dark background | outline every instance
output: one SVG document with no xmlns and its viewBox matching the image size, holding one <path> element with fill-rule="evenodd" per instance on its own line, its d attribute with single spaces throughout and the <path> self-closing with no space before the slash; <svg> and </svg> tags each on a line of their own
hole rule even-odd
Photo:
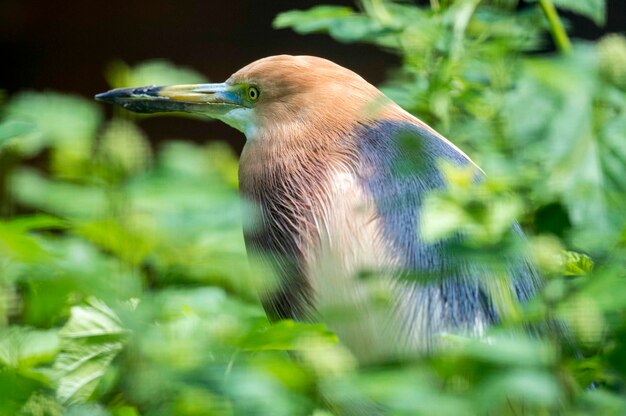
<svg viewBox="0 0 626 416">
<path fill-rule="evenodd" d="M 89 96 L 108 89 L 103 73 L 107 65 L 118 58 L 132 65 L 153 58 L 165 58 L 175 63 L 191 67 L 203 73 L 213 81 L 222 81 L 237 69 L 258 58 L 279 53 L 318 55 L 332 60 L 357 72 L 375 85 L 384 79 L 386 71 L 399 63 L 397 57 L 370 46 L 341 44 L 324 35 L 299 35 L 289 30 L 273 30 L 270 24 L 277 13 L 295 8 L 304 9 L 320 4 L 340 4 L 354 6 L 354 1 L 236 0 L 217 1 L 199 0 L 161 0 L 139 1 L 117 0 L 69 1 L 0 0 L 0 48 L 2 52 L 3 72 L 0 88 L 12 93 L 23 89 L 55 90 Z M 201 121 L 168 117 L 143 120 L 142 126 L 153 139 L 183 137 L 201 141 L 216 137 L 227 139 L 238 149 L 244 144 L 238 133 L 219 123 L 205 123 Z M 609 0 L 607 26 L 598 28 L 589 20 L 568 14 L 573 37 L 595 39 L 607 32 L 626 32 L 626 0 Z"/>
</svg>

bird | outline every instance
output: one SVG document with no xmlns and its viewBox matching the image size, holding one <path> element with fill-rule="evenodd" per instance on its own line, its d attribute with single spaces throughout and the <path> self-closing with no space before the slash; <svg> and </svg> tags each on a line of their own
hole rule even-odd
<svg viewBox="0 0 626 416">
<path fill-rule="evenodd" d="M 440 242 L 425 241 L 420 228 L 421 211 L 427 193 L 446 188 L 440 160 L 456 166 L 475 168 L 477 182 L 485 175 L 464 152 L 420 119 L 413 116 L 356 73 L 329 60 L 312 56 L 275 55 L 257 60 L 237 71 L 223 83 L 119 88 L 96 95 L 97 100 L 112 103 L 138 113 L 173 112 L 195 113 L 222 121 L 243 133 L 247 139 L 239 161 L 239 188 L 243 197 L 256 205 L 259 216 L 243 229 L 248 254 L 262 257 L 274 270 L 278 281 L 259 294 L 270 321 L 285 319 L 325 323 L 357 358 L 364 363 L 378 362 L 412 354 L 427 354 L 442 345 L 442 335 L 453 333 L 480 338 L 499 318 L 497 291 L 488 291 L 489 268 L 448 249 L 449 243 L 464 241 L 460 233 Z M 523 303 L 538 292 L 542 282 L 531 263 L 520 255 L 505 259 L 508 294 Z M 510 231 L 517 239 L 525 238 L 516 223 Z M 370 287 L 381 287 L 382 300 L 371 295 Z M 407 164 L 416 168 L 399 173 L 397 167 Z M 410 280 L 416 274 L 424 279 Z"/>
</svg>

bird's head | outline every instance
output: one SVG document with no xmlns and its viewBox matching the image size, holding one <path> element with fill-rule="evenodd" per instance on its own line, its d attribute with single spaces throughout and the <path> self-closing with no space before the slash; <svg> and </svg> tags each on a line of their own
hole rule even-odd
<svg viewBox="0 0 626 416">
<path fill-rule="evenodd" d="M 191 112 L 218 119 L 241 131 L 250 139 L 268 134 L 273 136 L 277 133 L 283 135 L 291 131 L 302 131 L 324 125 L 326 129 L 349 129 L 354 123 L 376 118 L 393 104 L 376 88 L 355 73 L 330 61 L 318 57 L 281 55 L 259 59 L 236 72 L 223 83 L 164 86 L 152 86 L 115 89 L 95 96 L 98 100 L 118 104 L 131 111 L 143 113 L 168 112 Z"/>
</svg>

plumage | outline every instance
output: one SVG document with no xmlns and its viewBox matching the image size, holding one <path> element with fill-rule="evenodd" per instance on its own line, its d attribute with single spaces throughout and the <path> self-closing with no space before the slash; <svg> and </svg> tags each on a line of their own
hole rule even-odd
<svg viewBox="0 0 626 416">
<path fill-rule="evenodd" d="M 179 110 L 181 89 L 194 95 L 188 111 L 200 112 L 222 120 L 244 132 L 248 138 L 240 160 L 239 178 L 242 195 L 255 203 L 259 211 L 259 219 L 245 230 L 246 247 L 250 253 L 262 255 L 278 273 L 279 283 L 261 296 L 270 319 L 286 318 L 326 322 L 358 357 L 367 361 L 418 351 L 426 351 L 438 344 L 436 334 L 452 332 L 478 336 L 498 318 L 492 293 L 486 289 L 485 281 L 494 271 L 456 255 L 446 248 L 448 243 L 461 240 L 459 235 L 440 243 L 430 244 L 423 241 L 420 231 L 420 208 L 427 193 L 445 186 L 438 162 L 442 160 L 458 165 L 474 164 L 463 152 L 424 123 L 406 112 L 355 73 L 324 59 L 314 57 L 281 55 L 262 59 L 242 68 L 222 84 L 162 88 L 158 95 L 176 101 Z M 538 276 L 524 258 L 506 259 L 512 293 L 521 300 L 527 300 L 539 286 Z M 372 300 L 367 289 L 371 282 L 359 276 L 365 271 L 373 272 L 375 281 L 388 292 L 390 301 L 381 303 Z M 431 281 L 418 283 L 402 278 L 410 274 L 432 276 Z M 255 100 L 240 98 L 251 88 L 258 89 Z M 211 91 L 203 111 L 201 106 L 203 91 Z M 162 112 L 165 101 L 160 98 L 156 107 Z M 130 99 L 125 107 L 139 106 Z M 476 168 L 477 181 L 483 174 Z M 511 233 L 521 234 L 517 226 Z"/>
</svg>

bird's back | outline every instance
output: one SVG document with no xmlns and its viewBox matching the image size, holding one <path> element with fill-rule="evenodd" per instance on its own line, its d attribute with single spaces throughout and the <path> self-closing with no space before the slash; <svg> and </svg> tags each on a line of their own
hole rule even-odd
<svg viewBox="0 0 626 416">
<path fill-rule="evenodd" d="M 366 173 L 360 177 L 361 184 L 375 204 L 380 221 L 381 237 L 400 258 L 400 274 L 408 275 L 400 286 L 397 310 L 404 328 L 405 342 L 424 348 L 431 348 L 436 341 L 432 335 L 448 332 L 459 332 L 469 335 L 480 335 L 487 326 L 499 318 L 494 305 L 503 299 L 495 299 L 494 285 L 501 284 L 502 271 L 510 278 L 510 294 L 524 302 L 536 291 L 539 282 L 537 274 L 524 258 L 508 258 L 498 264 L 490 264 L 458 253 L 458 244 L 462 239 L 460 234 L 436 243 L 427 243 L 421 238 L 420 225 L 421 208 L 427 193 L 445 187 L 444 178 L 440 170 L 441 162 L 462 166 L 472 163 L 463 153 L 432 131 L 409 121 L 383 121 L 358 130 L 360 170 Z M 520 229 L 516 224 L 511 231 L 514 238 L 522 238 Z M 476 181 L 481 180 L 482 173 L 476 168 Z M 504 263 L 504 270 L 499 268 Z"/>
</svg>

